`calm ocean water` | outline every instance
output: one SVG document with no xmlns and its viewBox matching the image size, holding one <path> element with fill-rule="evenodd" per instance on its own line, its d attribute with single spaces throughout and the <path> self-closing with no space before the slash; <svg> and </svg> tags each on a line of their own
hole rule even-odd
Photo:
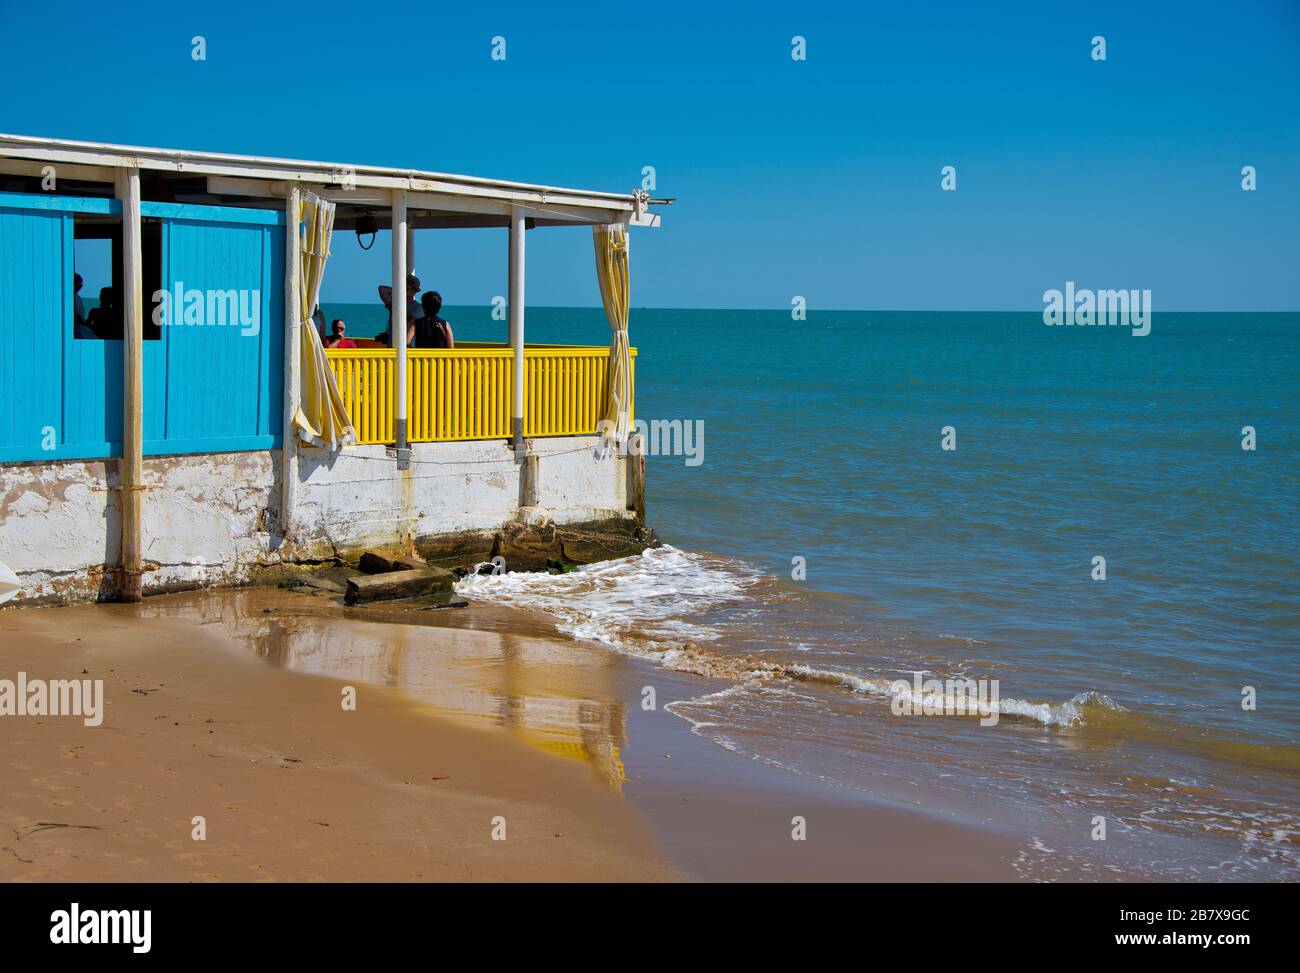
<svg viewBox="0 0 1300 973">
<path fill-rule="evenodd" d="M 572 635 L 704 676 L 699 696 L 670 707 L 699 734 L 741 755 L 891 800 L 1032 835 L 1017 865 L 1027 878 L 1137 876 L 1210 879 L 1300 878 L 1300 531 L 1294 517 L 1300 473 L 1300 314 L 1157 314 L 1146 338 L 1122 328 L 1047 328 L 1037 313 L 813 312 L 797 323 L 786 312 L 633 310 L 638 417 L 704 421 L 704 463 L 691 468 L 679 456 L 649 458 L 649 517 L 671 548 L 571 575 L 472 579 L 473 597 L 548 609 Z M 894 716 L 888 682 L 919 670 L 930 676 L 998 679 L 1005 713 L 996 727 L 957 717 Z M 608 343 L 608 329 L 598 309 L 529 309 L 528 336 L 535 341 Z M 505 329 L 484 307 L 447 310 L 461 339 L 503 340 Z M 375 307 L 325 307 L 365 335 L 383 326 Z M 1241 449 L 1243 425 L 1257 429 L 1258 449 Z M 939 448 L 944 426 L 956 428 L 956 451 Z M 1106 558 L 1106 581 L 1092 580 L 1093 557 Z M 795 557 L 806 559 L 806 581 L 791 578 Z M 1243 687 L 1255 687 L 1256 709 L 1243 710 Z"/>
</svg>

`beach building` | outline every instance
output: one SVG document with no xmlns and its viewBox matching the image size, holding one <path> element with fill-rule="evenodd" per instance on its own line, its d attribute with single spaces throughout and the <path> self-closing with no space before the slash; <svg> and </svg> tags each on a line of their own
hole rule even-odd
<svg viewBox="0 0 1300 973">
<path fill-rule="evenodd" d="M 19 602 L 138 598 L 147 593 L 264 580 L 286 565 L 323 562 L 374 546 L 417 552 L 444 564 L 518 553 L 515 566 L 532 567 L 556 554 L 577 562 L 625 552 L 644 538 L 644 461 L 610 445 L 627 441 L 633 413 L 635 355 L 628 338 L 628 230 L 659 224 L 648 194 L 576 190 L 433 172 L 0 135 L 0 558 L 20 581 Z M 508 341 L 408 349 L 406 301 L 392 300 L 392 347 L 325 349 L 312 321 L 336 232 L 391 230 L 394 285 L 415 267 L 415 230 L 499 226 L 509 274 Z M 533 231 L 579 227 L 594 239 L 595 279 L 612 330 L 609 346 L 536 345 L 526 342 L 526 242 Z M 112 266 L 112 283 L 87 313 L 73 261 L 75 244 L 100 240 Z"/>
</svg>

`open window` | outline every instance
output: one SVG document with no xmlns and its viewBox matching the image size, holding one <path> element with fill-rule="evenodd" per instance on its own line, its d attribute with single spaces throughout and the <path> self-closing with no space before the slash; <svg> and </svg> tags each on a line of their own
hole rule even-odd
<svg viewBox="0 0 1300 973">
<path fill-rule="evenodd" d="M 74 337 L 79 340 L 122 341 L 124 333 L 124 312 L 125 274 L 123 262 L 122 229 L 120 216 L 76 213 L 73 220 L 74 305 L 72 325 Z M 154 323 L 148 298 L 161 287 L 161 225 L 155 220 L 142 222 L 142 289 L 145 300 L 143 336 L 145 340 L 159 340 L 160 328 Z"/>
</svg>

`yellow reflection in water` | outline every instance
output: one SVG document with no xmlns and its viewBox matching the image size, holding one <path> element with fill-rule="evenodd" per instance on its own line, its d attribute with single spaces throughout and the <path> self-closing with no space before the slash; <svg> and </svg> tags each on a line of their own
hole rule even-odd
<svg viewBox="0 0 1300 973">
<path fill-rule="evenodd" d="M 433 712 L 466 724 L 500 726 L 536 750 L 589 764 L 594 774 L 618 790 L 626 777 L 620 753 L 626 746 L 625 704 L 616 697 L 611 676 L 612 657 L 604 650 L 554 638 L 492 631 L 363 620 L 321 598 L 264 589 L 238 591 L 209 591 L 149 600 L 141 613 L 189 617 L 202 624 L 220 624 L 227 633 L 249 643 L 260 658 L 283 668 L 399 690 Z"/>
</svg>

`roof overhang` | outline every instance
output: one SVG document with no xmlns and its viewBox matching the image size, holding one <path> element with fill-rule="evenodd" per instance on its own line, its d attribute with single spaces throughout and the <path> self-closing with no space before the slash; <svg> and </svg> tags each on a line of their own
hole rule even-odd
<svg viewBox="0 0 1300 973">
<path fill-rule="evenodd" d="M 51 164 L 62 181 L 111 182 L 122 168 L 136 168 L 176 187 L 177 199 L 220 205 L 268 205 L 273 200 L 282 201 L 292 183 L 339 203 L 337 225 L 350 227 L 361 214 L 371 214 L 381 227 L 386 226 L 393 190 L 405 190 L 413 226 L 507 226 L 512 208 L 521 208 L 531 225 L 588 225 L 620 222 L 640 226 L 657 226 L 660 220 L 648 207 L 672 202 L 636 193 L 623 194 L 531 184 L 464 175 L 373 166 L 122 145 L 0 134 L 0 173 L 38 179 Z"/>
</svg>

